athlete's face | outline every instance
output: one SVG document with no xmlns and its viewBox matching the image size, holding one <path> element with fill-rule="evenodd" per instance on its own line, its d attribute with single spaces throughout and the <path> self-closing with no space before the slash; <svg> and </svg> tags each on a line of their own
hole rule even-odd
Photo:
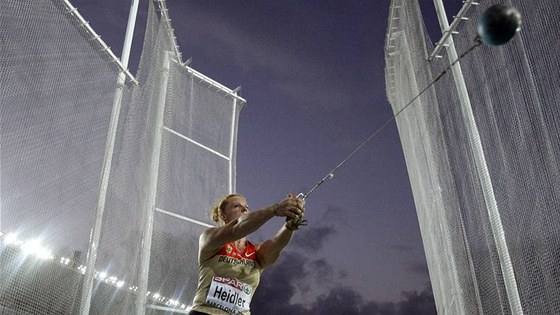
<svg viewBox="0 0 560 315">
<path fill-rule="evenodd" d="M 224 222 L 230 222 L 238 218 L 244 213 L 248 212 L 249 210 L 246 200 L 242 197 L 238 196 L 235 196 L 230 198 L 228 203 L 225 208 L 222 214 Z"/>
</svg>

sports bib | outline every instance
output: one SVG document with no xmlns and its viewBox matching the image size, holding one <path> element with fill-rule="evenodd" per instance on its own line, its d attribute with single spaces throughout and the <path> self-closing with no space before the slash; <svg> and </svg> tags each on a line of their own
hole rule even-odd
<svg viewBox="0 0 560 315">
<path fill-rule="evenodd" d="M 218 277 L 214 275 L 209 289 L 206 302 L 210 306 L 218 308 L 230 314 L 240 314 L 244 312 L 249 311 L 253 290 L 252 286 L 241 281 L 235 278 Z"/>
</svg>

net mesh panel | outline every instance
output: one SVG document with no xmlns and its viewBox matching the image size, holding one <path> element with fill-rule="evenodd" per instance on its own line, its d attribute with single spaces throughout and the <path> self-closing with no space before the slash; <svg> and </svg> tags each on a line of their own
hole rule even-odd
<svg viewBox="0 0 560 315">
<path fill-rule="evenodd" d="M 74 257 L 74 251 L 86 253 L 99 187 L 100 172 L 116 80 L 117 69 L 95 43 L 59 1 L 17 1 L 5 0 L 0 6 L 0 147 L 0 230 L 2 234 L 0 297 L 0 306 L 3 310 L 33 314 L 70 314 L 79 296 L 80 271 L 58 263 L 59 256 Z M 54 259 L 45 261 L 36 258 L 38 243 L 51 249 Z M 17 233 L 18 239 L 28 241 L 20 245 L 9 233 Z"/>
<path fill-rule="evenodd" d="M 2 0 L 0 7 L 0 251 L 0 314 L 77 314 L 80 309 L 91 232 L 94 226 L 108 132 L 119 70 L 116 64 L 61 0 Z M 183 312 L 192 300 L 196 286 L 198 236 L 205 227 L 188 220 L 211 223 L 208 211 L 217 199 L 235 188 L 235 149 L 238 115 L 244 102 L 191 69 L 180 64 L 172 54 L 168 75 L 162 68 L 164 57 L 171 50 L 170 23 L 162 19 L 159 13 L 165 2 L 151 3 L 137 78 L 139 85 L 125 83 L 100 234 L 89 314 L 135 314 L 140 282 L 147 279 L 147 314 L 172 313 L 173 308 Z M 149 171 L 154 147 L 161 133 L 161 148 L 157 178 L 152 178 Z M 165 95 L 164 128 L 160 134 L 156 128 L 157 106 L 161 95 Z M 141 274 L 141 260 L 147 254 L 150 258 L 148 275 Z M 151 253 L 142 253 L 142 243 L 151 240 Z M 156 205 L 149 204 L 148 194 L 156 188 Z M 152 217 L 153 233 L 146 235 L 147 220 Z M 165 90 L 161 80 L 164 75 L 169 77 Z"/>
<path fill-rule="evenodd" d="M 439 314 L 512 314 L 500 262 L 502 255 L 497 250 L 475 160 L 461 110 L 461 99 L 470 101 L 487 163 L 524 314 L 560 314 L 560 180 L 560 107 L 560 78 L 556 72 L 560 67 L 560 39 L 558 34 L 560 2 L 550 0 L 536 2 L 516 1 L 506 2 L 522 12 L 522 31 L 510 42 L 500 47 L 480 46 L 460 61 L 468 95 L 458 94 L 451 70 L 396 119 L 412 187 L 433 289 Z M 417 2 L 392 0 L 385 50 L 387 94 L 394 111 L 398 111 L 432 81 L 450 62 L 447 56 L 431 63 L 425 62 L 434 48 L 427 34 Z M 454 40 L 458 55 L 470 48 L 476 35 L 476 20 L 492 3 L 482 3 L 467 10 L 470 21 L 459 24 Z"/>
</svg>

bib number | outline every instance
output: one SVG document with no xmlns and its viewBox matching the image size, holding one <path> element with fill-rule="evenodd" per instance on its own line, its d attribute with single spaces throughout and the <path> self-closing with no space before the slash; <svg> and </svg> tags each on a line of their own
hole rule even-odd
<svg viewBox="0 0 560 315">
<path fill-rule="evenodd" d="M 217 277 L 215 276 L 212 280 L 207 296 L 206 303 L 211 306 L 218 308 L 231 314 L 240 314 L 244 312 L 249 311 L 253 290 L 251 286 L 234 278 Z"/>
</svg>

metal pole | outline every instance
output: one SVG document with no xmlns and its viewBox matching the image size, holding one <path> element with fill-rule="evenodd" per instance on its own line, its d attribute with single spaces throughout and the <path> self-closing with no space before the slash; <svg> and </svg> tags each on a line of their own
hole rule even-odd
<svg viewBox="0 0 560 315">
<path fill-rule="evenodd" d="M 95 268 L 105 206 L 114 148 L 124 86 L 126 77 L 124 72 L 120 72 L 118 78 L 108 132 L 106 141 L 99 196 L 95 216 L 94 226 L 92 227 L 86 261 L 86 267 L 82 292 L 80 308 L 80 314 L 85 315 L 89 314 L 92 295 L 92 291 L 95 274 Z M 130 50 L 138 6 L 138 0 L 132 0 L 133 2 L 131 9 L 123 47 L 122 63 L 125 70 L 128 64 Z"/>
<path fill-rule="evenodd" d="M 159 82 L 161 82 L 157 102 L 154 133 L 155 133 L 154 142 L 150 163 L 150 167 L 148 181 L 151 185 L 149 190 L 148 201 L 146 207 L 146 219 L 142 244 L 141 262 L 140 263 L 139 288 L 136 305 L 136 315 L 144 314 L 146 309 L 147 291 L 153 231 L 154 212 L 156 211 L 157 182 L 158 178 L 163 128 L 163 121 L 170 67 L 170 59 L 169 54 L 172 52 L 164 51 L 162 68 Z"/>
<path fill-rule="evenodd" d="M 123 45 L 123 49 L 121 59 L 121 61 L 124 67 L 128 67 L 128 65 L 132 43 L 134 32 L 137 14 L 138 10 L 139 0 L 132 0 L 129 15 L 126 33 L 125 34 L 125 40 Z"/>
<path fill-rule="evenodd" d="M 233 193 L 235 188 L 234 181 L 233 166 L 234 160 L 233 160 L 235 140 L 235 130 L 236 132 L 235 120 L 237 108 L 237 99 L 233 98 L 232 109 L 231 124 L 230 133 L 230 137 L 229 160 L 229 184 L 228 188 L 230 194 Z"/>
<path fill-rule="evenodd" d="M 464 3 L 462 7 L 455 17 L 450 26 L 449 23 L 447 28 L 442 28 L 443 33 L 442 38 L 438 41 L 436 46 L 433 51 L 429 56 L 427 60 L 432 61 L 433 59 L 442 57 L 438 55 L 439 52 L 447 43 L 452 34 L 456 34 L 455 30 L 459 24 L 466 14 L 467 11 L 471 5 L 478 5 L 478 3 L 473 0 L 464 0 L 463 3 Z"/>
<path fill-rule="evenodd" d="M 493 236 L 497 249 L 499 261 L 512 314 L 523 314 L 523 313 L 513 267 L 510 256 L 499 211 L 495 197 L 492 184 L 481 141 L 472 109 L 465 82 L 459 62 L 452 67 L 452 71 L 457 91 L 459 95 L 465 96 L 460 98 L 461 108 L 464 122 L 468 132 L 469 143 L 473 152 L 473 156 L 484 198 L 486 204 Z M 434 0 L 439 21 L 442 31 L 447 30 L 449 25 L 442 0 Z M 447 50 L 450 60 L 456 60 L 458 56 L 454 45 L 453 38 L 449 37 Z"/>
</svg>

